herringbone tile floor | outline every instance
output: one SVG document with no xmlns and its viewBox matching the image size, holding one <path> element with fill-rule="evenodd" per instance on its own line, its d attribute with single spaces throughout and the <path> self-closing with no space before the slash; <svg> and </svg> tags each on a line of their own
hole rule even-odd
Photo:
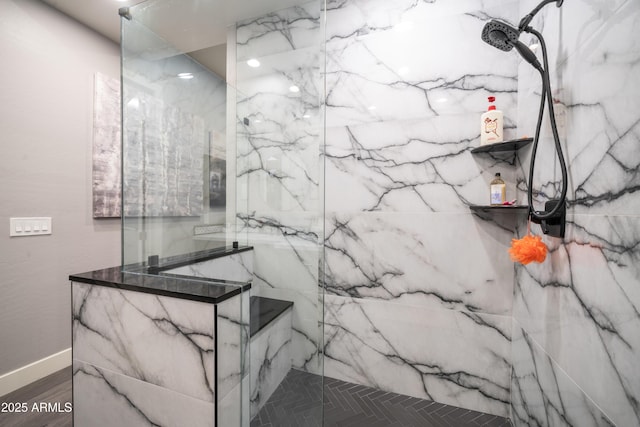
<svg viewBox="0 0 640 427">
<path fill-rule="evenodd" d="M 325 377 L 324 392 L 324 426 L 329 427 L 505 427 L 511 426 L 509 419 L 397 394 L 384 392 L 371 388 Z M 251 427 L 322 427 L 322 377 L 292 369 L 262 409 L 251 422 Z"/>
</svg>

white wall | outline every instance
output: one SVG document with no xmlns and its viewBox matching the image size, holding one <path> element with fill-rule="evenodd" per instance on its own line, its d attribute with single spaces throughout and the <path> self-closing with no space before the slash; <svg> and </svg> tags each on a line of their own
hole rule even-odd
<svg viewBox="0 0 640 427">
<path fill-rule="evenodd" d="M 119 49 L 117 45 L 38 1 L 24 0 L 2 0 L 0 7 L 0 148 L 0 377 L 6 373 L 70 347 L 71 318 L 69 274 L 120 264 L 120 220 L 92 220 L 91 185 L 93 82 L 96 71 L 119 79 Z M 52 216 L 54 233 L 50 236 L 9 238 L 9 218 L 13 216 Z"/>
</svg>

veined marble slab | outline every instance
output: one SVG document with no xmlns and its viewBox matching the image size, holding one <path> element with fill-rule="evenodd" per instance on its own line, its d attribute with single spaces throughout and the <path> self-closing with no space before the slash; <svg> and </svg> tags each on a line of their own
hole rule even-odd
<svg viewBox="0 0 640 427">
<path fill-rule="evenodd" d="M 245 292 L 240 295 L 235 296 L 217 305 L 217 346 L 218 351 L 217 366 L 218 396 L 218 402 L 225 398 L 241 381 L 243 377 L 249 374 L 248 366 L 250 354 L 249 339 L 250 315 L 249 292 Z"/>
<path fill-rule="evenodd" d="M 577 0 L 564 3 L 561 10 L 548 6 L 532 21 L 532 26 L 540 30 L 546 39 L 552 64 L 551 82 L 557 107 L 560 111 L 560 134 L 570 172 L 569 196 L 574 213 L 613 215 L 637 215 L 640 207 L 640 198 L 636 190 L 640 182 L 637 171 L 640 166 L 640 156 L 637 149 L 638 133 L 640 129 L 640 43 L 633 36 L 640 20 L 640 7 L 637 2 L 625 0 L 602 2 Z M 530 133 L 535 128 L 541 83 L 538 73 L 524 63 L 519 76 L 519 112 L 518 125 L 522 132 Z M 542 192 L 538 197 L 545 200 L 559 190 L 560 174 L 558 167 L 537 168 L 533 187 Z M 550 129 L 544 125 L 539 156 L 541 164 L 556 164 Z M 527 12 L 535 6 L 536 0 L 522 2 L 521 12 Z"/>
<path fill-rule="evenodd" d="M 395 2 L 332 1 L 327 4 L 327 127 L 419 118 L 430 118 L 446 114 L 477 113 L 478 117 L 487 104 L 487 95 L 497 94 L 500 107 L 508 117 L 516 117 L 517 58 L 489 48 L 480 38 L 483 25 L 494 16 L 500 17 L 518 13 L 515 2 L 504 4 L 499 8 L 489 9 L 476 2 L 461 2 L 467 9 L 453 7 L 460 13 L 444 13 L 449 3 L 439 2 L 415 2 L 405 1 Z M 475 118 L 478 128 L 479 137 L 479 119 Z"/>
<path fill-rule="evenodd" d="M 526 426 L 567 427 L 607 427 L 615 425 L 587 395 L 569 377 L 558 364 L 514 321 L 514 332 L 512 352 L 513 364 L 511 387 L 511 419 L 515 427 Z"/>
<path fill-rule="evenodd" d="M 479 314 L 444 309 L 436 303 L 424 307 L 385 301 L 326 295 L 325 300 L 326 307 L 324 355 L 325 375 L 343 380 L 376 388 L 506 417 L 509 413 L 511 317 Z"/>
<path fill-rule="evenodd" d="M 251 419 L 250 414 L 250 375 L 246 375 L 243 379 L 241 384 L 239 383 L 224 397 L 218 403 L 218 426 L 234 426 L 249 427 Z"/>
<path fill-rule="evenodd" d="M 291 351 L 292 343 L 292 308 L 289 308 L 251 338 L 251 392 L 250 401 L 252 418 L 258 413 L 279 385 L 292 367 L 292 355 Z"/>
<path fill-rule="evenodd" d="M 210 304 L 74 282 L 72 286 L 73 310 L 73 355 L 74 359 L 171 390 L 205 401 L 213 402 L 215 391 L 215 316 L 214 305 Z"/>
<path fill-rule="evenodd" d="M 516 198 L 516 181 L 513 155 L 509 156 L 472 155 L 469 151 L 479 145 L 478 114 L 443 115 L 426 120 L 422 118 L 390 120 L 373 123 L 333 127 L 327 130 L 326 161 L 326 210 L 330 212 L 382 211 L 399 212 L 469 212 L 469 204 L 489 204 L 489 183 L 496 172 L 500 172 L 507 184 L 507 199 Z"/>
<path fill-rule="evenodd" d="M 280 10 L 272 13 L 236 23 L 237 36 L 237 57 L 240 62 L 252 58 L 259 58 L 266 55 L 272 55 L 279 52 L 296 50 L 310 46 L 319 46 L 322 41 L 321 34 L 321 1 L 312 1 L 300 5 Z"/>
<path fill-rule="evenodd" d="M 293 301 L 292 319 L 291 356 L 294 368 L 321 375 L 322 371 L 321 355 L 318 350 L 322 342 L 322 322 L 324 310 L 322 293 L 318 290 L 307 292 L 300 292 L 288 289 L 262 287 L 255 290 L 254 295 L 270 298 Z"/>
<path fill-rule="evenodd" d="M 572 408 L 573 420 L 577 425 L 597 425 L 592 420 L 600 420 L 592 402 L 617 426 L 640 426 L 640 370 L 637 362 L 640 356 L 640 278 L 638 248 L 640 221 L 639 215 L 640 197 L 638 192 L 640 160 L 638 145 L 640 129 L 640 43 L 635 36 L 640 19 L 640 4 L 634 1 L 618 0 L 607 2 L 578 0 L 564 3 L 561 9 L 546 7 L 531 24 L 540 30 L 546 38 L 553 70 L 551 76 L 562 144 L 569 171 L 569 210 L 567 231 L 564 241 L 545 238 L 551 251 L 545 264 L 517 268 L 514 315 L 526 333 L 527 340 L 537 343 L 558 368 L 540 371 L 536 382 L 549 385 L 543 393 L 554 393 L 555 372 L 561 370 L 583 391 L 587 398 L 574 400 L 583 407 Z M 549 129 L 547 124 L 543 129 L 537 165 L 534 182 L 538 200 L 547 200 L 560 190 L 560 175 Z M 519 127 L 531 130 L 535 124 L 540 83 L 538 74 L 524 63 L 519 72 Z M 522 387 L 522 402 L 539 404 L 532 417 L 543 417 L 540 393 L 533 387 Z M 535 0 L 521 2 L 521 12 L 527 12 L 537 4 Z M 523 367 L 523 372 L 536 371 L 535 365 Z M 545 403 L 547 413 L 557 410 Z M 524 169 L 520 178 L 521 182 L 527 173 Z"/>
<path fill-rule="evenodd" d="M 168 270 L 164 270 L 163 273 L 175 274 L 188 276 L 203 277 L 220 280 L 227 280 L 239 282 L 251 282 L 253 278 L 253 250 L 238 253 L 191 264 L 184 266 Z"/>
<path fill-rule="evenodd" d="M 323 43 L 322 2 L 312 1 L 302 5 L 285 9 L 237 23 L 236 29 L 238 68 L 237 83 L 239 90 L 237 106 L 238 152 L 237 182 L 243 196 L 239 201 L 238 216 L 242 236 L 246 231 L 247 243 L 254 246 L 255 259 L 252 294 L 277 298 L 295 302 L 292 315 L 293 333 L 289 343 L 294 367 L 318 373 L 318 356 L 321 338 L 318 327 L 322 312 L 318 305 L 319 287 L 318 283 L 321 249 L 323 168 L 321 158 L 323 139 Z M 259 59 L 260 67 L 251 69 L 245 62 L 251 58 Z M 251 240 L 256 233 L 260 234 L 260 240 Z"/>
<path fill-rule="evenodd" d="M 639 278 L 640 254 L 638 250 L 640 238 L 640 218 L 626 216 L 570 215 L 564 243 L 560 244 L 557 239 L 544 238 L 551 250 L 545 263 L 518 268 L 514 305 L 514 316 L 529 336 L 542 346 L 544 350 L 617 425 L 634 425 L 640 423 L 640 409 L 637 403 L 640 395 L 640 372 L 637 363 L 640 357 L 640 299 Z"/>
<path fill-rule="evenodd" d="M 318 283 L 318 277 L 321 258 L 320 226 L 321 222 L 319 214 L 310 213 L 302 214 L 290 213 L 266 216 L 261 212 L 254 212 L 242 219 L 245 225 L 243 229 L 247 231 L 248 241 L 253 247 L 255 256 L 254 277 L 252 284 L 252 295 L 280 299 L 294 302 L 293 315 L 292 357 L 294 367 L 310 372 L 320 373 L 318 355 L 322 335 L 318 326 L 323 314 L 320 298 L 322 291 Z M 260 232 L 262 236 L 269 236 L 254 242 L 251 237 L 255 232 Z"/>
<path fill-rule="evenodd" d="M 73 417 L 75 427 L 100 427 L 123 426 L 131 427 L 148 426 L 165 426 L 181 427 L 187 425 L 192 426 L 215 427 L 215 408 L 212 402 L 198 399 L 142 381 L 76 360 L 73 363 L 74 403 Z"/>
<path fill-rule="evenodd" d="M 367 212 L 358 214 L 328 214 L 326 230 L 326 292 L 330 294 L 388 301 L 427 307 L 438 306 L 442 308 L 506 315 L 511 315 L 513 281 L 513 264 L 507 253 L 511 240 L 513 231 L 501 227 L 500 222 L 485 221 L 468 214 L 413 213 L 405 212 Z"/>
</svg>

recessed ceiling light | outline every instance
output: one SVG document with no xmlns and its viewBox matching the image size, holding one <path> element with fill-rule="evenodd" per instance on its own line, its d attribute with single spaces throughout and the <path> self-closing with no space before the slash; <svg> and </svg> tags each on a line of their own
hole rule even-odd
<svg viewBox="0 0 640 427">
<path fill-rule="evenodd" d="M 127 106 L 136 109 L 138 109 L 140 105 L 140 100 L 137 98 L 133 98 L 127 102 Z"/>
<path fill-rule="evenodd" d="M 409 73 L 410 70 L 409 67 L 403 66 L 398 69 L 398 74 L 401 76 L 403 76 Z"/>
<path fill-rule="evenodd" d="M 377 107 L 374 105 L 372 105 L 368 107 L 368 110 L 375 110 Z"/>
<path fill-rule="evenodd" d="M 394 30 L 401 32 L 408 32 L 412 30 L 415 24 L 411 21 L 402 21 L 394 26 Z"/>
<path fill-rule="evenodd" d="M 194 77 L 193 73 L 188 72 L 178 73 L 178 77 L 182 79 L 190 79 L 194 78 Z"/>
<path fill-rule="evenodd" d="M 300 88 L 298 86 L 294 85 L 293 85 L 289 87 L 289 90 L 294 93 L 300 92 Z"/>
<path fill-rule="evenodd" d="M 307 118 L 307 119 L 311 117 L 309 114 L 305 114 L 304 113 L 303 118 Z"/>
<path fill-rule="evenodd" d="M 247 65 L 253 68 L 256 68 L 260 66 L 261 65 L 259 61 L 257 59 L 253 58 L 247 61 Z"/>
</svg>

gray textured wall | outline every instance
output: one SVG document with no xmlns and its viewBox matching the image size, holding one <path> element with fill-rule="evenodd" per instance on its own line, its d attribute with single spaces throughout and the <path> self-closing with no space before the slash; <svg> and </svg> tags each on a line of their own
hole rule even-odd
<svg viewBox="0 0 640 427">
<path fill-rule="evenodd" d="M 0 1 L 0 55 L 2 59 L 0 70 L 0 206 L 0 375 L 70 347 L 70 295 L 69 274 L 116 265 L 120 263 L 120 220 L 93 220 L 91 209 L 91 184 L 93 85 L 95 71 L 114 77 L 119 77 L 119 50 L 117 45 L 38 1 Z M 10 216 L 52 216 L 54 233 L 50 236 L 8 238 Z"/>
</svg>

